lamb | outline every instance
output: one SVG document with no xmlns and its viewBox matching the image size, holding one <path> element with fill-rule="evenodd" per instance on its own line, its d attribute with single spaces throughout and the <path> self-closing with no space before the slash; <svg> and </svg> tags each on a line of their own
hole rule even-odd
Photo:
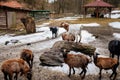
<svg viewBox="0 0 120 80">
<path fill-rule="evenodd" d="M 33 60 L 34 56 L 32 51 L 28 49 L 23 49 L 21 53 L 20 58 L 24 60 L 29 64 L 30 68 L 32 68 L 33 64 Z"/>
<path fill-rule="evenodd" d="M 4 80 L 13 80 L 13 75 L 14 77 L 14 79 L 17 80 L 18 78 L 18 74 L 20 73 L 22 77 L 23 74 L 26 78 L 27 77 L 28 80 L 31 80 L 32 75 L 31 72 L 30 68 L 26 62 L 22 59 L 9 59 L 7 60 L 6 60 L 2 63 L 1 68 L 2 73 L 3 71 L 4 76 Z M 14 75 L 15 73 L 15 77 Z"/>
<path fill-rule="evenodd" d="M 94 60 L 94 64 L 100 69 L 99 75 L 100 73 L 99 79 L 101 79 L 101 73 L 103 68 L 105 70 L 112 69 L 113 73 L 110 75 L 110 79 L 113 77 L 113 80 L 117 79 L 116 78 L 117 73 L 116 70 L 119 65 L 119 61 L 116 59 L 112 58 L 108 58 L 98 57 L 99 54 L 97 53 L 93 56 Z M 114 77 L 112 76 L 114 75 Z"/>
<path fill-rule="evenodd" d="M 64 32 L 62 35 L 62 39 L 64 40 L 71 41 L 75 41 L 75 37 L 72 33 Z"/>
<path fill-rule="evenodd" d="M 64 61 L 69 67 L 69 76 L 68 74 L 69 78 L 71 74 L 71 69 L 73 69 L 73 74 L 75 74 L 75 72 L 74 67 L 79 68 L 83 69 L 82 70 L 80 74 L 81 76 L 83 72 L 84 73 L 82 77 L 82 80 L 85 76 L 87 71 L 86 70 L 87 66 L 90 61 L 85 55 L 79 54 L 68 54 L 68 52 L 70 52 L 65 49 L 61 49 L 61 51 L 63 54 Z"/>
</svg>

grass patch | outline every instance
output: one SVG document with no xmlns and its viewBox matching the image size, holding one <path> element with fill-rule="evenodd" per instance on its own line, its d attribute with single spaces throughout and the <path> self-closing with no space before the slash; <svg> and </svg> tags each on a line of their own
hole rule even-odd
<svg viewBox="0 0 120 80">
<path fill-rule="evenodd" d="M 109 26 L 107 25 L 111 22 L 114 22 L 119 21 L 120 23 L 120 19 L 116 19 L 104 18 L 81 18 L 79 19 L 74 21 L 70 21 L 70 23 L 78 24 L 82 24 L 87 23 L 85 24 L 90 23 L 97 23 L 103 26 Z"/>
<path fill-rule="evenodd" d="M 80 18 L 77 20 L 63 20 L 55 21 L 49 25 L 52 25 L 59 26 L 61 22 L 67 22 L 71 24 L 84 24 L 93 23 L 97 23 L 101 25 L 102 26 L 108 26 L 108 24 L 112 22 L 117 22 L 115 21 L 120 22 L 120 19 L 116 19 L 104 18 Z"/>
</svg>

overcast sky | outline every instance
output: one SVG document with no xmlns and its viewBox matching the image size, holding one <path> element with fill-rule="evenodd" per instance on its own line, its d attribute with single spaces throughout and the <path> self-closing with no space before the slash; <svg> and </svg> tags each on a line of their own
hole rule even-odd
<svg viewBox="0 0 120 80">
<path fill-rule="evenodd" d="M 49 0 L 50 3 L 54 1 L 55 0 Z"/>
</svg>

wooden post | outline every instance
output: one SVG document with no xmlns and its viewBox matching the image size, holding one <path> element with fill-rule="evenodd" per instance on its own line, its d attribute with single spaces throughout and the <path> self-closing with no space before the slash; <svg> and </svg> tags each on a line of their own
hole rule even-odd
<svg viewBox="0 0 120 80">
<path fill-rule="evenodd" d="M 111 18 L 111 8 L 109 8 L 109 18 Z"/>
<path fill-rule="evenodd" d="M 97 7 L 96 17 L 99 18 L 99 8 Z"/>
<path fill-rule="evenodd" d="M 7 11 L 5 10 L 6 22 L 6 27 L 8 30 L 8 18 Z"/>
<path fill-rule="evenodd" d="M 86 18 L 87 8 L 85 6 L 84 14 L 84 18 Z"/>
</svg>

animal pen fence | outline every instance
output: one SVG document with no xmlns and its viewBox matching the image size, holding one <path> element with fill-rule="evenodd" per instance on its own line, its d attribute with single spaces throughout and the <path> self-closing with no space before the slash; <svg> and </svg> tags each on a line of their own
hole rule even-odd
<svg viewBox="0 0 120 80">
<path fill-rule="evenodd" d="M 30 13 L 31 16 L 34 17 L 35 20 L 45 19 L 49 19 L 49 17 L 50 11 L 46 10 L 32 10 Z"/>
</svg>

